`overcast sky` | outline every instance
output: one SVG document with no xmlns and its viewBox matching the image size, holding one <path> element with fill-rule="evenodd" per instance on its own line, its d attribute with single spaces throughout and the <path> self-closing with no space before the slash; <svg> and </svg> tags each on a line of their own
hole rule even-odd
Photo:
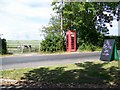
<svg viewBox="0 0 120 90">
<path fill-rule="evenodd" d="M 44 26 L 48 25 L 49 20 L 54 13 L 53 13 L 51 4 L 52 0 L 0 0 L 0 34 L 4 34 L 3 35 L 2 37 L 6 38 L 8 40 L 39 40 L 43 38 L 40 35 L 41 32 L 40 31 L 42 26 Z M 113 28 L 110 32 L 113 34 L 118 32 L 117 27 L 118 29 L 118 24 L 113 23 Z"/>
<path fill-rule="evenodd" d="M 53 13 L 51 4 L 52 0 L 0 0 L 0 33 L 2 33 L 4 38 L 11 40 L 12 39 L 17 40 L 15 39 L 21 40 L 19 39 L 24 40 L 22 39 L 27 40 L 25 39 L 30 40 L 30 39 L 35 40 L 43 38 L 39 36 L 41 27 L 47 25 L 51 16 Z"/>
</svg>

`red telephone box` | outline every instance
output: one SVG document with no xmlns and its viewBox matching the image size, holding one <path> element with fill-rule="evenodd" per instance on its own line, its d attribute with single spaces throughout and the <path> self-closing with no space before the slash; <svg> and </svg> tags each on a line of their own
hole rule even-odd
<svg viewBox="0 0 120 90">
<path fill-rule="evenodd" d="M 69 52 L 73 52 L 71 51 L 75 52 L 76 50 L 76 32 L 72 30 L 68 30 L 66 33 L 66 51 Z"/>
</svg>

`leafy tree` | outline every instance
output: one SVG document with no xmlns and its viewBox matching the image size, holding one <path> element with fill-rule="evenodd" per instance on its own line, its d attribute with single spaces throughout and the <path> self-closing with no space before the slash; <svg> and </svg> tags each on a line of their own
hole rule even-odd
<svg viewBox="0 0 120 90">
<path fill-rule="evenodd" d="M 69 25 L 67 27 L 69 29 L 71 29 L 71 26 L 76 26 L 74 25 L 79 24 L 79 26 L 82 21 L 83 20 L 88 21 L 85 23 L 89 25 L 92 22 L 94 23 L 94 26 L 103 26 L 100 28 L 104 28 L 105 24 L 105 23 L 109 23 L 110 25 L 111 26 L 112 26 L 111 23 L 112 20 L 113 22 L 113 19 L 116 19 L 118 22 L 120 18 L 120 2 L 64 2 L 64 4 L 63 5 L 59 4 L 62 2 L 53 2 L 52 5 L 54 6 L 53 10 L 55 10 L 59 15 L 62 14 L 65 22 L 65 24 Z M 108 15 L 105 13 L 106 11 L 108 14 Z M 102 31 L 105 32 L 107 31 Z M 97 0 L 93 0 L 95 1 Z M 89 22 L 90 20 L 91 22 Z M 66 27 L 64 28 L 66 29 Z M 99 24 L 101 25 L 98 25 Z"/>
<path fill-rule="evenodd" d="M 61 2 L 53 2 L 52 5 L 54 6 L 53 10 L 55 10 L 58 15 L 62 14 L 63 16 L 63 29 L 65 32 L 69 29 L 73 29 L 76 30 L 77 34 L 77 45 L 81 45 L 83 43 L 91 43 L 91 44 L 99 46 L 102 45 L 103 39 L 104 37 L 100 34 L 106 32 L 107 33 L 109 31 L 105 25 L 105 23 L 110 23 L 110 27 L 111 25 L 110 20 L 112 21 L 111 17 L 113 17 L 112 15 L 108 16 L 107 17 L 105 13 L 104 15 L 105 10 L 107 12 L 108 10 L 112 12 L 113 12 L 114 9 L 116 11 L 114 12 L 118 12 L 118 13 L 115 13 L 116 17 L 119 18 L 119 11 L 116 10 L 116 6 L 120 5 L 119 4 L 118 2 L 87 2 L 64 2 L 63 7 L 62 6 L 60 3 Z M 110 7 L 109 9 L 106 7 Z M 104 19 L 101 19 L 102 18 Z M 99 32 L 101 33 L 98 33 Z"/>
<path fill-rule="evenodd" d="M 69 29 L 75 30 L 77 33 L 77 47 L 82 46 L 80 45 L 84 44 L 88 45 L 89 44 L 97 46 L 102 46 L 102 45 L 104 38 L 104 33 L 108 33 L 109 31 L 105 24 L 108 23 L 112 26 L 111 21 L 114 19 L 116 19 L 118 22 L 120 18 L 119 16 L 119 6 L 120 2 L 85 2 L 64 2 L 63 6 L 60 2 L 53 2 L 52 4 L 54 12 L 55 10 L 57 14 L 57 15 L 52 17 L 50 20 L 49 26 L 47 27 L 43 27 L 43 32 L 45 33 L 46 37 L 44 41 L 43 42 L 47 44 L 45 45 L 49 45 L 51 46 L 47 49 L 43 50 L 44 51 L 55 51 L 55 49 L 48 49 L 50 48 L 54 45 L 49 43 L 48 38 L 53 38 L 58 35 L 62 35 L 62 38 L 64 39 L 61 39 L 62 43 L 62 45 L 64 45 L 65 33 L 62 32 L 66 32 Z M 63 20 L 63 30 L 60 29 L 60 18 L 62 14 Z M 51 39 L 49 39 L 53 44 L 55 41 Z M 110 14 L 108 14 L 104 13 L 106 12 Z M 116 10 L 117 5 L 118 7 Z M 42 44 L 41 48 L 43 46 Z"/>
<path fill-rule="evenodd" d="M 52 16 L 51 20 L 50 18 L 49 26 L 43 27 L 43 30 L 42 30 L 45 34 L 45 41 L 44 39 L 41 43 L 41 48 L 40 46 L 41 51 L 46 52 L 51 52 L 64 51 L 65 47 L 64 49 L 65 45 L 64 36 L 62 34 L 62 30 L 60 28 L 60 17 L 56 15 L 57 16 Z"/>
<path fill-rule="evenodd" d="M 42 29 L 42 32 L 44 32 L 46 36 L 50 34 L 51 33 L 57 34 L 61 34 L 62 30 L 61 32 L 60 25 L 60 17 L 56 15 L 57 16 L 52 16 L 51 20 L 50 18 L 49 25 L 48 26 L 44 26 Z"/>
<path fill-rule="evenodd" d="M 104 34 L 108 33 L 109 35 L 109 31 L 106 25 L 106 23 L 109 23 L 110 27 L 112 27 L 112 21 L 114 20 L 119 21 L 120 19 L 120 2 L 103 2 L 99 3 L 95 3 L 96 15 L 96 24 L 98 31 L 103 33 Z"/>
</svg>

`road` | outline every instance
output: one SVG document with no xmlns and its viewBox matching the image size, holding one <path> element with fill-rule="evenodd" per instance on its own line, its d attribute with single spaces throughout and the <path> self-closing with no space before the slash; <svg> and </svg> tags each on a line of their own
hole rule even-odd
<svg viewBox="0 0 120 90">
<path fill-rule="evenodd" d="M 16 56 L 6 57 L 2 57 L 2 59 L 0 59 L 1 65 L 2 63 L 1 67 L 2 65 L 1 69 L 3 70 L 10 69 L 25 68 L 33 67 L 48 66 L 54 65 L 65 64 L 69 64 L 79 62 L 81 62 L 93 60 L 99 60 L 100 56 L 100 52 L 86 52 L 84 53 L 76 53 L 66 54 L 50 55 L 45 55 L 33 54 L 26 56 Z"/>
</svg>

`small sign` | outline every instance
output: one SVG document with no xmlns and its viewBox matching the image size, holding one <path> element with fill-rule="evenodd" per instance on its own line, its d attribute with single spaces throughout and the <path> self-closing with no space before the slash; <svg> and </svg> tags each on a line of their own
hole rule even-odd
<svg viewBox="0 0 120 90">
<path fill-rule="evenodd" d="M 74 37 L 74 34 L 72 34 L 71 37 Z"/>
<path fill-rule="evenodd" d="M 115 39 L 105 39 L 103 47 L 100 58 L 100 60 L 107 61 L 115 60 L 119 60 L 119 58 L 116 45 Z"/>
</svg>

